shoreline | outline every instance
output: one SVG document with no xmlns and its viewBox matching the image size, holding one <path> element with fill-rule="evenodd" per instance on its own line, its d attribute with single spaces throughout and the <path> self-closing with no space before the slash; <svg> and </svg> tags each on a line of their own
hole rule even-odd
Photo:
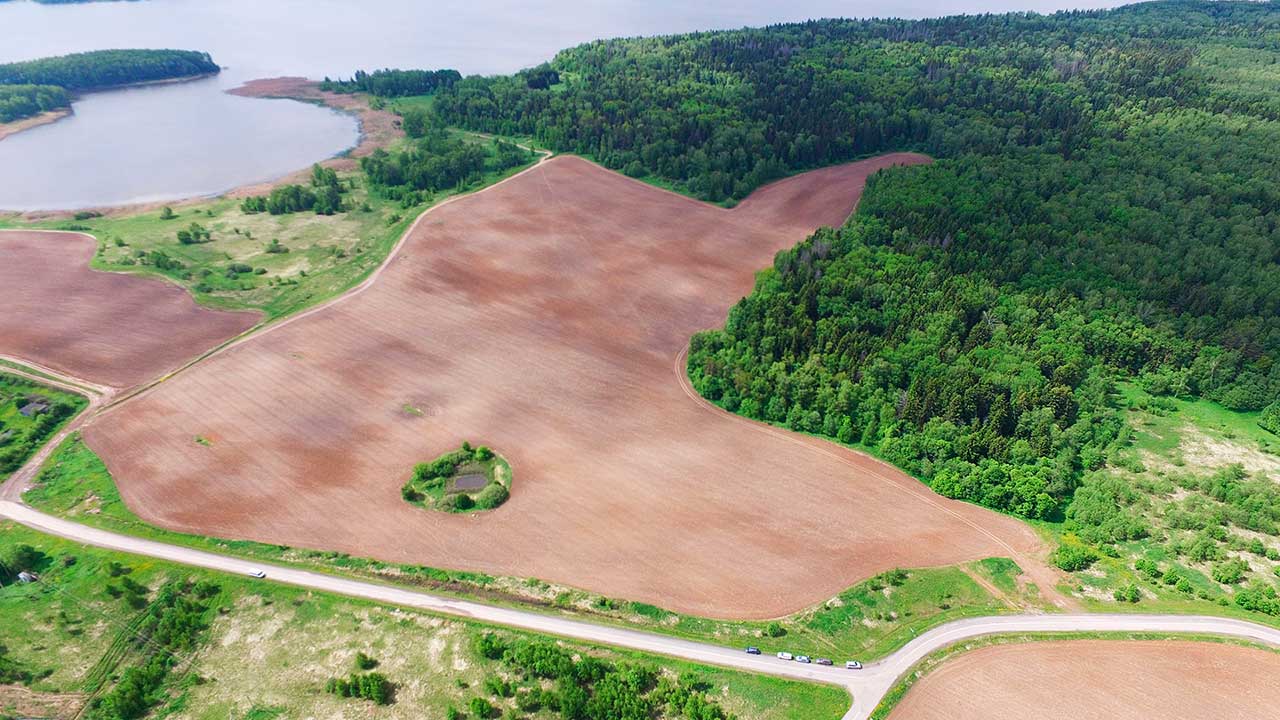
<svg viewBox="0 0 1280 720">
<path fill-rule="evenodd" d="M 289 100 L 317 105 L 355 117 L 358 134 L 355 145 L 316 163 L 323 167 L 345 172 L 358 169 L 360 159 L 405 136 L 399 125 L 399 116 L 388 110 L 375 110 L 371 108 L 364 93 L 342 94 L 321 90 L 319 81 L 297 76 L 283 76 L 250 80 L 237 87 L 224 91 L 229 94 L 248 98 Z M 235 187 L 209 197 L 240 198 L 264 193 L 281 184 L 295 183 L 310 177 L 310 165 L 271 179 Z"/>
<path fill-rule="evenodd" d="M 48 111 L 36 115 L 5 123 L 0 124 L 0 141 L 24 131 L 37 127 L 54 123 L 73 114 L 72 107 Z"/>
<path fill-rule="evenodd" d="M 212 72 L 198 75 L 136 82 L 74 93 L 70 91 L 72 105 L 67 108 L 50 111 L 12 122 L 0 124 L 0 141 L 29 129 L 53 123 L 74 114 L 74 103 L 86 95 L 109 92 L 141 87 L 189 82 L 216 77 L 219 72 Z"/>
<path fill-rule="evenodd" d="M 124 204 L 65 209 L 27 210 L 0 210 L 0 218 L 23 221 L 58 220 L 72 219 L 77 212 L 92 212 L 107 216 L 129 215 L 153 211 L 165 206 L 180 208 L 219 198 L 238 199 L 267 193 L 275 187 L 286 184 L 305 184 L 309 181 L 312 164 L 344 172 L 359 169 L 359 159 L 405 136 L 399 125 L 399 116 L 388 110 L 372 110 L 364 93 L 346 95 L 319 90 L 320 81 L 296 76 L 252 79 L 224 93 L 248 98 L 288 100 L 313 104 L 353 116 L 356 120 L 358 135 L 355 144 L 332 156 L 270 178 L 209 193 L 160 201 L 144 201 Z M 153 81 L 145 84 L 160 84 L 201 79 L 209 76 Z M 101 92 L 125 88 L 121 86 Z"/>
</svg>

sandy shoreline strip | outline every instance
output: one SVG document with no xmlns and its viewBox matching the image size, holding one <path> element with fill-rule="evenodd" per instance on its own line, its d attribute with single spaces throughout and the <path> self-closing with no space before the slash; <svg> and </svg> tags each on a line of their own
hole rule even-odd
<svg viewBox="0 0 1280 720">
<path fill-rule="evenodd" d="M 32 128 L 53 123 L 72 114 L 71 108 L 48 111 L 37 115 L 6 123 L 0 123 L 0 142 L 8 137 Z"/>
</svg>

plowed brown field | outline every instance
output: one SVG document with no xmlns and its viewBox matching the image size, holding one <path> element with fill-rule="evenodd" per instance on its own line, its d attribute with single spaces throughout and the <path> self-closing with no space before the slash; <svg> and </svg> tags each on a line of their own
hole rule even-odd
<svg viewBox="0 0 1280 720">
<path fill-rule="evenodd" d="M 1084 641 L 1043 642 L 982 648 L 948 661 L 918 682 L 890 715 L 891 720 L 1108 720 L 1201 720 L 1211 718 L 1250 720 L 1275 717 L 1280 704 L 1280 655 L 1262 650 L 1208 642 L 1136 641 Z"/>
<path fill-rule="evenodd" d="M 80 378 L 117 387 L 128 387 L 153 379 L 252 326 L 260 317 L 255 313 L 215 311 L 199 307 L 184 289 L 161 280 L 117 273 L 98 272 L 88 268 L 97 244 L 90 236 L 72 233 L 29 231 L 0 231 L 0 354 L 21 357 Z"/>
<path fill-rule="evenodd" d="M 814 172 L 766 187 L 731 211 L 652 188 L 571 156 L 550 160 L 489 190 L 440 207 L 423 217 L 400 252 L 367 290 L 238 344 L 105 415 L 85 429 L 87 441 L 107 461 L 130 508 L 151 522 L 181 531 L 349 552 L 381 559 L 539 578 L 703 615 L 754 617 L 781 615 L 827 597 L 864 577 L 897 566 L 939 565 L 1038 548 L 1034 534 L 1016 520 L 934 495 L 918 482 L 874 460 L 829 444 L 746 421 L 706 405 L 684 385 L 680 354 L 694 331 L 722 324 L 728 307 L 751 289 L 755 272 L 820 224 L 839 224 L 853 210 L 867 175 L 891 164 L 922 162 L 925 157 L 898 154 Z M 512 500 L 494 512 L 466 516 L 431 513 L 405 504 L 398 491 L 414 465 L 455 447 L 464 439 L 491 446 L 511 461 L 515 480 Z"/>
</svg>

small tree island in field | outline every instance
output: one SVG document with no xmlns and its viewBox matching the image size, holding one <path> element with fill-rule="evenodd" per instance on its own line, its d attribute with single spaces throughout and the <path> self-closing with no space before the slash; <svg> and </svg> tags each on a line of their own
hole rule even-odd
<svg viewBox="0 0 1280 720">
<path fill-rule="evenodd" d="M 402 496 L 406 501 L 421 507 L 448 512 L 469 512 L 496 508 L 508 499 L 511 482 L 511 468 L 504 459 L 485 446 L 473 447 L 465 441 L 460 449 L 445 454 L 430 462 L 417 464 L 410 479 L 402 488 Z"/>
</svg>

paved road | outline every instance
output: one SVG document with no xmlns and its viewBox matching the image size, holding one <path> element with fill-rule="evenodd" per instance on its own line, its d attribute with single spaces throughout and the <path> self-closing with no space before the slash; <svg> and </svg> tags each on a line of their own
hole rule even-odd
<svg viewBox="0 0 1280 720">
<path fill-rule="evenodd" d="M 0 515 L 42 532 L 99 547 L 153 557 L 187 565 L 244 575 L 254 569 L 264 569 L 271 581 L 564 637 L 681 658 L 691 661 L 782 677 L 840 685 L 851 692 L 854 701 L 844 720 L 865 720 L 896 681 L 920 660 L 938 649 L 972 638 L 1003 633 L 1086 631 L 1195 633 L 1234 637 L 1280 646 L 1280 630 L 1243 621 L 1201 616 L 1094 614 L 1013 615 L 955 621 L 926 632 L 895 653 L 858 671 L 781 661 L 772 656 L 750 656 L 738 648 L 729 648 L 480 603 L 446 598 L 422 592 L 292 568 L 270 565 L 100 530 L 50 516 L 13 501 L 0 501 Z"/>
</svg>

